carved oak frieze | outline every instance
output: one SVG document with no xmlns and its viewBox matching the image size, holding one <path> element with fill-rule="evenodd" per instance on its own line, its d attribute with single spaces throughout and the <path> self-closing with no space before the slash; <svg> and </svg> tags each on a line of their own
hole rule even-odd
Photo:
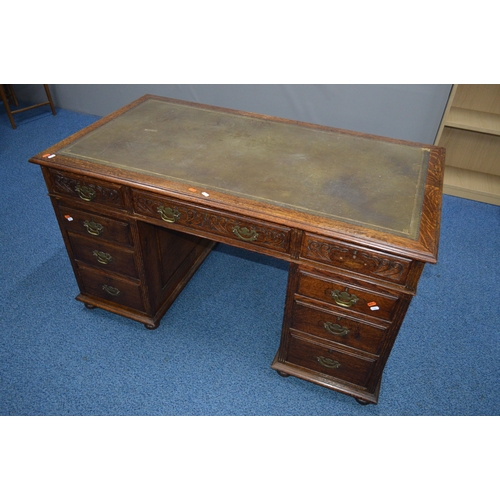
<svg viewBox="0 0 500 500">
<path fill-rule="evenodd" d="M 393 259 L 383 254 L 372 253 L 367 251 L 340 245 L 334 242 L 330 242 L 308 239 L 304 257 L 319 261 L 341 265 L 354 271 L 375 275 L 380 277 L 398 282 L 403 282 L 406 277 L 409 267 L 409 262 Z"/>
<path fill-rule="evenodd" d="M 224 236 L 238 239 L 245 242 L 250 242 L 269 247 L 284 252 L 289 252 L 290 231 L 266 225 L 261 225 L 257 222 L 235 218 L 224 214 L 186 206 L 167 200 L 162 201 L 135 194 L 134 199 L 135 210 L 139 213 L 156 218 L 160 217 L 163 221 L 205 231 Z"/>
<path fill-rule="evenodd" d="M 54 186 L 55 190 L 63 194 L 67 194 L 73 196 L 78 195 L 83 201 L 97 201 L 109 205 L 118 207 L 122 207 L 122 200 L 119 191 L 116 189 L 88 182 L 85 182 L 80 179 L 75 179 L 59 175 L 53 175 Z"/>
</svg>

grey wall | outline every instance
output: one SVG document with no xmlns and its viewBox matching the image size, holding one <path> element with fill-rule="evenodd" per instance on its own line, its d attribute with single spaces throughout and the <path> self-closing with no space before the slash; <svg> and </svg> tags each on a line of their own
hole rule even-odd
<svg viewBox="0 0 500 500">
<path fill-rule="evenodd" d="M 418 142 L 433 143 L 446 105 L 451 86 L 434 84 L 424 85 L 404 84 L 308 85 L 281 84 L 275 85 L 228 85 L 128 84 L 51 84 L 50 88 L 56 106 L 73 111 L 103 116 L 147 93 L 303 121 Z M 42 85 L 15 85 L 17 96 L 33 102 L 44 99 Z"/>
</svg>

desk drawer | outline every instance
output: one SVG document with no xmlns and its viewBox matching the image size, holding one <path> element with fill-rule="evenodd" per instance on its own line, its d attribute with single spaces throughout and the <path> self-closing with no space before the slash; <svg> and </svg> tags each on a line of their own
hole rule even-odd
<svg viewBox="0 0 500 500">
<path fill-rule="evenodd" d="M 354 284 L 342 277 L 331 277 L 317 276 L 301 269 L 299 272 L 299 281 L 297 289 L 297 293 L 305 296 L 310 297 L 341 308 L 341 309 L 358 312 L 374 318 L 386 320 L 392 320 L 400 300 L 398 296 L 373 285 L 370 285 L 373 289 L 358 284 Z"/>
<path fill-rule="evenodd" d="M 96 239 L 83 237 L 69 232 L 68 235 L 75 259 L 95 267 L 101 268 L 102 270 L 114 272 L 134 278 L 138 277 L 134 259 L 134 254 L 132 250 L 125 248 L 121 248 Z"/>
<path fill-rule="evenodd" d="M 132 246 L 132 238 L 130 228 L 130 224 L 127 222 L 106 217 L 89 212 L 79 210 L 60 204 L 57 208 L 61 225 L 65 230 L 91 237 L 96 239 L 103 240 L 125 245 Z"/>
<path fill-rule="evenodd" d="M 109 301 L 143 312 L 145 311 L 142 298 L 140 283 L 124 279 L 111 275 L 101 273 L 82 266 L 80 266 L 79 270 L 84 289 L 82 291 L 92 296 Z"/>
<path fill-rule="evenodd" d="M 292 334 L 289 340 L 288 350 L 285 362 L 289 363 L 318 372 L 325 375 L 346 381 L 359 386 L 366 387 L 376 362 L 373 360 L 350 355 L 307 340 Z"/>
<path fill-rule="evenodd" d="M 368 250 L 363 248 L 315 235 L 306 234 L 304 238 L 301 253 L 301 257 L 307 259 L 334 265 L 351 271 L 384 279 L 393 282 L 405 284 L 412 261 L 373 250 Z"/>
<path fill-rule="evenodd" d="M 125 187 L 121 185 L 95 179 L 91 177 L 68 174 L 57 170 L 49 169 L 49 190 L 53 193 L 65 196 L 94 205 L 103 205 L 117 209 L 126 209 Z"/>
<path fill-rule="evenodd" d="M 377 355 L 379 354 L 381 346 L 387 332 L 387 327 L 375 325 L 342 315 L 339 313 L 334 314 L 330 312 L 299 301 L 295 301 L 293 315 L 292 328 L 321 338 L 334 344 L 341 344 Z"/>
<path fill-rule="evenodd" d="M 235 216 L 230 214 L 181 203 L 176 200 L 165 197 L 157 197 L 137 191 L 133 191 L 133 200 L 135 213 L 152 218 L 177 226 L 183 226 L 214 235 L 219 235 L 223 237 L 284 253 L 290 253 L 290 238 L 291 230 L 285 227 L 252 219 Z"/>
</svg>

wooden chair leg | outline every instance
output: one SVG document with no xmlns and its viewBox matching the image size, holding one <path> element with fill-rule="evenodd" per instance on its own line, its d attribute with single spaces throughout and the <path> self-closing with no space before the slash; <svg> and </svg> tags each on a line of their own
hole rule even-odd
<svg viewBox="0 0 500 500">
<path fill-rule="evenodd" d="M 49 104 L 53 115 L 56 115 L 55 107 L 54 106 L 50 92 L 49 88 L 47 84 L 44 84 L 44 86 L 48 101 Z"/>
<path fill-rule="evenodd" d="M 8 90 L 8 94 L 9 102 L 13 102 L 14 106 L 19 106 L 19 105 L 16 94 L 15 93 L 13 85 L 7 85 Z"/>
<path fill-rule="evenodd" d="M 0 84 L 0 95 L 1 97 L 7 112 L 11 125 L 13 129 L 16 129 L 16 125 L 14 121 L 13 117 L 7 97 L 4 89 L 4 85 Z"/>
</svg>

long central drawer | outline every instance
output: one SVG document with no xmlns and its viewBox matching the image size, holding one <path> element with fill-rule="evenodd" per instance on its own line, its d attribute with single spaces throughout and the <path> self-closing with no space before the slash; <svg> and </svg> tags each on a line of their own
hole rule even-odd
<svg viewBox="0 0 500 500">
<path fill-rule="evenodd" d="M 291 230 L 286 227 L 257 220 L 183 203 L 171 198 L 152 195 L 141 191 L 133 190 L 133 201 L 134 211 L 141 215 L 161 221 L 165 223 L 188 228 L 205 233 L 246 244 L 250 247 L 257 246 L 287 255 L 290 251 L 290 240 Z"/>
</svg>

